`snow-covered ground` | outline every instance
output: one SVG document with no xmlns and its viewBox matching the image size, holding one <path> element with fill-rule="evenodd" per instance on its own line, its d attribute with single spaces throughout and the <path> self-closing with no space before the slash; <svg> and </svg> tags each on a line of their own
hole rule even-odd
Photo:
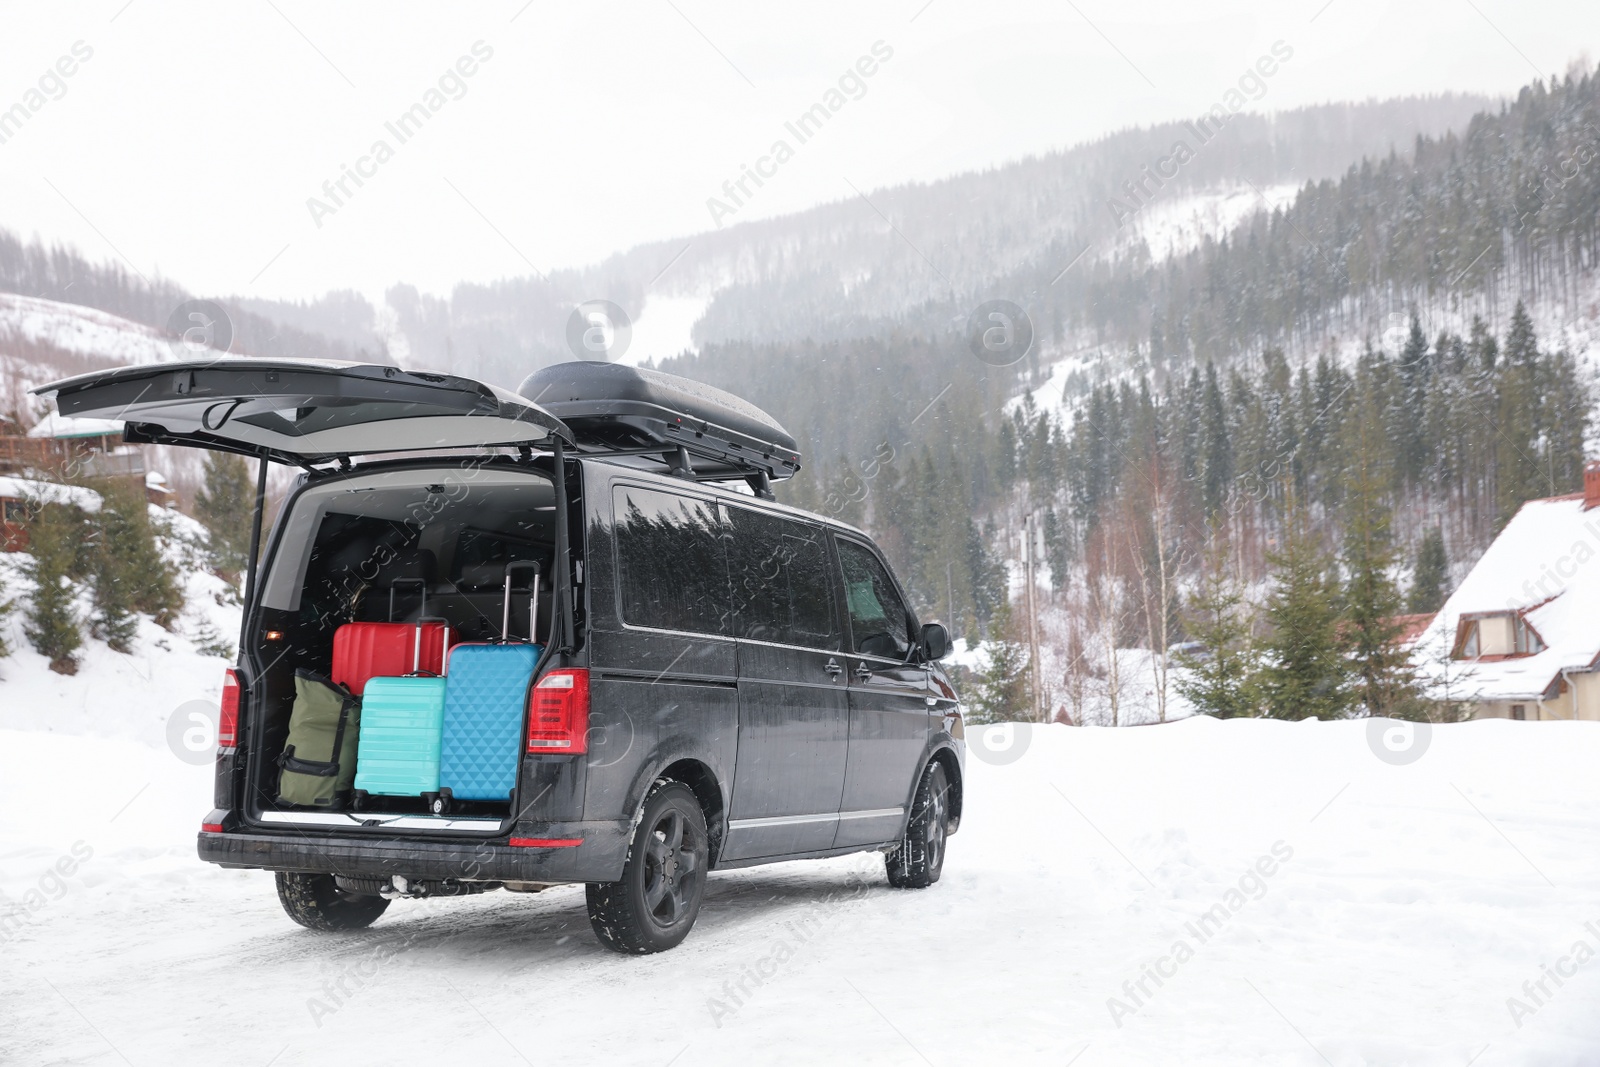
<svg viewBox="0 0 1600 1067">
<path fill-rule="evenodd" d="M 281 915 L 268 874 L 211 869 L 193 858 L 193 834 L 210 801 L 209 771 L 140 741 L 0 729 L 0 886 L 12 902 L 35 901 L 0 952 L 0 1061 L 8 1063 L 522 1063 L 1243 1064 L 1594 1064 L 1599 1047 L 1600 799 L 1594 787 L 1600 724 L 1484 722 L 1435 727 L 1420 760 L 1401 766 L 1368 722 L 1193 721 L 1131 730 L 996 727 L 973 742 L 966 823 L 951 843 L 943 881 L 923 893 L 890 890 L 875 855 L 714 874 L 700 923 L 682 948 L 650 958 L 605 953 L 589 934 L 581 888 L 396 905 L 367 933 L 344 936 L 304 932 Z"/>
</svg>

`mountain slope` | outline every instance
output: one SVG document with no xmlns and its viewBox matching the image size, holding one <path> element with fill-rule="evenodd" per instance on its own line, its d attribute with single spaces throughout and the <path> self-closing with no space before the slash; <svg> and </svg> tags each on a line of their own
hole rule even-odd
<svg viewBox="0 0 1600 1067">
<path fill-rule="evenodd" d="M 1015 278 L 1050 262 L 1058 272 L 1087 244 L 1106 243 L 1094 256 L 1110 255 L 1129 235 L 1106 204 L 1182 139 L 1196 140 L 1185 123 L 1117 132 L 1092 143 L 930 183 L 914 183 L 855 195 L 842 185 L 841 200 L 794 214 L 640 246 L 589 268 L 484 285 L 460 284 L 447 301 L 398 286 L 388 294 L 416 362 L 451 360 L 461 369 L 513 382 L 535 366 L 571 357 L 565 346 L 565 320 L 575 303 L 608 298 L 636 318 L 651 296 L 693 295 L 708 301 L 707 313 L 694 332 L 698 344 L 859 338 L 905 328 L 942 329 L 953 314 L 962 319 L 972 303 L 1008 289 Z M 1162 201 L 1208 192 L 1235 193 L 1250 183 L 1263 189 L 1335 177 L 1366 156 L 1382 156 L 1423 136 L 1459 129 L 1492 102 L 1481 97 L 1445 96 L 1303 108 L 1269 117 L 1239 113 L 1160 190 Z"/>
</svg>

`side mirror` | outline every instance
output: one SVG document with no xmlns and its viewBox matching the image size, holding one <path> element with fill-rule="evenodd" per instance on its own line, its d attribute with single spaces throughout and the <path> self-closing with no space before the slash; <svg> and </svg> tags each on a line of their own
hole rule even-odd
<svg viewBox="0 0 1600 1067">
<path fill-rule="evenodd" d="M 951 639 L 948 631 L 942 623 L 933 622 L 922 625 L 920 636 L 920 644 L 923 656 L 929 662 L 937 661 L 948 655 L 951 650 Z"/>
</svg>

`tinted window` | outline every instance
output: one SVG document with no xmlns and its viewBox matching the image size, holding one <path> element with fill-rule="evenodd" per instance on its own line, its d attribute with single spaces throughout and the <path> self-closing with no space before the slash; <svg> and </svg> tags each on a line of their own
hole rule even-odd
<svg viewBox="0 0 1600 1067">
<path fill-rule="evenodd" d="M 619 583 L 623 621 L 633 625 L 698 633 L 727 634 L 726 620 L 730 613 L 726 564 L 716 503 L 633 487 L 618 487 L 614 494 Z"/>
<path fill-rule="evenodd" d="M 831 650 L 842 649 L 842 634 L 836 620 L 830 559 L 822 531 L 797 521 L 741 508 L 730 508 L 729 566 L 734 594 L 735 635 L 757 640 Z"/>
<path fill-rule="evenodd" d="M 877 557 L 864 547 L 841 539 L 838 544 L 845 580 L 847 604 L 855 650 L 861 653 L 903 660 L 911 648 L 907 611 L 886 570 Z"/>
</svg>

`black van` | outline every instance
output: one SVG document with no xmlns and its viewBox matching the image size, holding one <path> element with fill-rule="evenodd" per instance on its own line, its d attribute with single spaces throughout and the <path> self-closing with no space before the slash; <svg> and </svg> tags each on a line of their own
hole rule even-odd
<svg viewBox="0 0 1600 1067">
<path fill-rule="evenodd" d="M 694 925 L 708 871 L 871 850 L 884 852 L 890 885 L 918 889 L 936 881 L 962 812 L 965 745 L 958 697 L 938 662 L 949 650 L 944 626 L 918 623 L 883 556 L 862 531 L 776 503 L 770 485 L 800 468 L 794 439 L 764 412 L 723 391 L 650 370 L 600 363 L 566 363 L 530 375 L 517 394 L 456 376 L 327 361 L 227 357 L 98 371 L 43 387 L 63 415 L 125 419 L 127 441 L 211 448 L 258 458 L 257 508 L 238 665 L 229 671 L 222 701 L 214 806 L 199 835 L 200 858 L 226 867 L 274 870 L 287 914 L 315 930 L 366 927 L 396 898 L 585 883 L 592 928 L 608 948 L 640 954 L 676 946 Z M 522 753 L 510 802 L 431 803 L 421 797 L 338 798 L 331 808 L 295 808 L 276 799 L 298 669 L 328 674 L 335 629 L 348 622 L 388 618 L 445 620 L 460 641 L 488 642 L 539 635 L 542 649 L 523 708 L 537 690 L 561 702 L 558 715 L 498 742 Z M 269 461 L 302 468 L 261 551 Z M 535 563 L 550 580 L 514 595 L 499 584 L 509 565 Z"/>
</svg>

